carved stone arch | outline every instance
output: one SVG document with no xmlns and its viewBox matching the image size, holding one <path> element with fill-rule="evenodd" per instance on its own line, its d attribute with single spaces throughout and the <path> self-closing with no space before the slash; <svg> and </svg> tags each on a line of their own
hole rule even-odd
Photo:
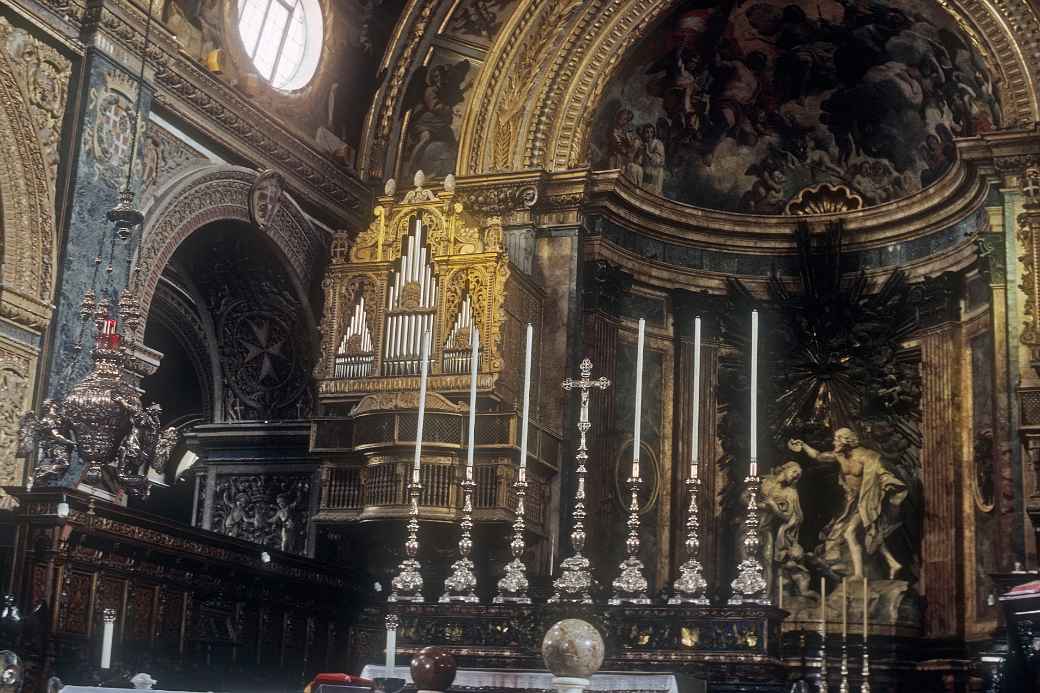
<svg viewBox="0 0 1040 693">
<path fill-rule="evenodd" d="M 6 328 L 0 336 L 0 401 L 6 404 L 0 408 L 0 485 L 19 485 L 24 477 L 24 464 L 15 457 L 19 414 L 31 408 L 41 341 L 51 316 L 57 248 L 54 214 L 54 177 L 60 156 L 55 147 L 60 132 L 71 62 L 64 55 L 23 29 L 15 27 L 0 16 L 0 288 L 0 318 Z"/>
<path fill-rule="evenodd" d="M 43 332 L 50 317 L 50 305 L 53 297 L 56 250 L 52 189 L 42 147 L 33 118 L 32 109 L 20 88 L 17 74 L 18 66 L 12 63 L 6 51 L 0 51 L 0 208 L 3 222 L 0 226 L 0 253 L 4 290 L 0 310 L 3 316 L 35 332 Z"/>
<path fill-rule="evenodd" d="M 251 224 L 250 191 L 259 174 L 255 171 L 237 166 L 213 165 L 190 171 L 170 181 L 164 190 L 157 195 L 144 228 L 137 258 L 137 272 L 133 284 L 141 304 L 144 328 L 153 296 L 163 271 L 181 243 L 198 230 L 216 221 L 227 220 Z M 273 241 L 286 265 L 287 274 L 302 305 L 311 307 L 306 313 L 305 320 L 310 334 L 317 330 L 307 288 L 326 247 L 320 233 L 287 194 L 283 193 L 285 200 L 263 232 Z"/>
<path fill-rule="evenodd" d="M 667 0 L 523 0 L 496 38 L 471 94 L 460 137 L 458 172 L 467 175 L 534 168 L 558 170 L 584 165 L 587 154 L 589 125 L 602 92 L 630 47 L 643 38 L 658 19 L 678 3 Z M 1040 115 L 1032 57 L 1040 53 L 1040 20 L 1027 0 L 935 0 L 961 27 L 987 57 L 1005 82 L 1004 106 L 1007 125 L 1030 126 Z M 540 75 L 532 86 L 531 75 Z"/>
</svg>

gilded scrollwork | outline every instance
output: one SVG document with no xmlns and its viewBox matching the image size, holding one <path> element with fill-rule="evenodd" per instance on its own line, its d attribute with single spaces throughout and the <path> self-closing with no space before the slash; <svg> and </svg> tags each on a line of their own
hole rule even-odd
<svg viewBox="0 0 1040 693">
<path fill-rule="evenodd" d="M 359 234 L 351 249 L 349 262 L 343 260 L 343 252 L 331 263 L 323 286 L 327 300 L 322 329 L 324 339 L 319 377 L 333 379 L 334 341 L 343 338 L 360 297 L 364 296 L 367 325 L 372 331 L 372 344 L 382 345 L 383 330 L 393 340 L 393 330 L 385 326 L 390 291 L 396 291 L 393 316 L 415 314 L 424 325 L 432 325 L 434 336 L 431 373 L 436 377 L 442 376 L 440 361 L 449 333 L 467 302 L 473 323 L 480 331 L 485 356 L 481 359 L 482 371 L 492 371 L 490 383 L 494 383 L 502 369 L 502 339 L 506 318 L 505 301 L 509 269 L 501 216 L 484 217 L 469 214 L 457 195 L 450 175 L 441 188 L 404 191 L 398 196 L 395 184 L 386 190 L 395 194 L 382 197 L 369 227 Z M 423 257 L 437 292 L 436 302 L 426 303 L 418 283 L 410 280 L 394 288 L 392 278 L 400 269 L 400 258 L 415 235 L 416 221 L 422 227 Z M 377 345 L 370 372 L 373 378 L 390 378 L 395 373 L 381 373 L 382 353 Z M 343 391 L 343 381 L 322 383 L 321 392 L 328 394 Z M 371 391 L 394 389 L 386 382 L 378 386 L 370 379 Z"/>
</svg>

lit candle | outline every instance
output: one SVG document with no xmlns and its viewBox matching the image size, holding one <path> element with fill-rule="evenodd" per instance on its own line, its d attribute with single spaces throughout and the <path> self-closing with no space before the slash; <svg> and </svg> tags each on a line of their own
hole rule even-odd
<svg viewBox="0 0 1040 693">
<path fill-rule="evenodd" d="M 843 578 L 842 583 L 842 635 L 844 639 L 847 635 L 847 578 Z"/>
<path fill-rule="evenodd" d="M 827 593 L 826 592 L 826 577 L 820 577 L 820 593 L 821 597 L 820 610 L 821 632 L 825 638 L 827 621 L 826 614 Z"/>
<path fill-rule="evenodd" d="M 757 417 L 758 361 L 758 310 L 752 310 L 752 319 L 751 349 L 750 414 L 750 477 L 757 477 Z"/>
<path fill-rule="evenodd" d="M 532 361 L 533 339 L 533 325 L 528 323 L 526 329 L 526 339 L 525 356 L 523 402 L 521 429 L 519 473 L 518 480 L 522 483 L 526 481 L 526 462 L 528 451 L 528 431 L 530 407 L 530 392 Z"/>
<path fill-rule="evenodd" d="M 633 448 L 632 478 L 640 478 L 639 462 L 641 443 L 641 414 L 643 358 L 645 334 L 645 319 L 640 318 L 639 322 L 637 348 L 636 369 L 635 410 Z"/>
<path fill-rule="evenodd" d="M 699 413 L 701 380 L 700 376 L 701 360 L 701 319 L 698 315 L 695 319 L 694 332 L 694 356 L 693 379 L 692 430 L 691 455 L 690 478 L 698 478 L 699 442 Z"/>
<path fill-rule="evenodd" d="M 420 381 L 419 406 L 412 480 L 413 484 L 420 484 L 421 451 L 428 376 L 428 364 L 430 348 L 431 333 L 427 330 L 424 335 L 421 350 Z"/>
<path fill-rule="evenodd" d="M 864 576 L 863 585 L 863 634 L 864 642 L 867 642 L 868 632 L 868 622 L 869 598 L 868 579 Z"/>
<path fill-rule="evenodd" d="M 470 404 L 468 438 L 469 443 L 466 468 L 466 481 L 473 481 L 475 448 L 475 430 L 476 414 L 477 384 L 479 368 L 479 344 L 480 340 L 479 331 L 476 327 L 472 325 L 470 338 L 471 344 L 471 371 Z"/>
<path fill-rule="evenodd" d="M 778 573 L 778 608 L 783 608 L 783 577 L 782 573 Z"/>
<path fill-rule="evenodd" d="M 102 613 L 103 619 L 103 633 L 101 659 L 100 667 L 108 670 L 111 666 L 111 660 L 114 630 L 114 624 L 116 617 L 116 610 L 111 608 L 105 608 Z"/>
</svg>

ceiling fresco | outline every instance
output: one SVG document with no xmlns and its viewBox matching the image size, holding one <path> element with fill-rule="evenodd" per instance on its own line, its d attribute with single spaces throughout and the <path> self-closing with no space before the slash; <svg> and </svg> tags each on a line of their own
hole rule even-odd
<svg viewBox="0 0 1040 693">
<path fill-rule="evenodd" d="M 845 187 L 872 206 L 912 194 L 941 178 L 956 158 L 952 140 L 999 128 L 999 84 L 958 28 L 955 20 L 936 4 L 895 0 L 766 0 L 714 3 L 684 2 L 628 55 L 606 90 L 593 123 L 589 157 L 596 168 L 621 169 L 630 180 L 647 190 L 687 204 L 733 212 L 778 214 L 803 190 L 825 184 Z"/>
</svg>

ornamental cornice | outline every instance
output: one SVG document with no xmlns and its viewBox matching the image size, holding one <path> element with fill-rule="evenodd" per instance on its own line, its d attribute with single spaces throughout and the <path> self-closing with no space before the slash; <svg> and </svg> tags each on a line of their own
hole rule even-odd
<svg viewBox="0 0 1040 693">
<path fill-rule="evenodd" d="M 839 220 L 844 224 L 843 246 L 850 251 L 884 247 L 922 237 L 958 223 L 983 204 L 1001 162 L 1032 160 L 1030 150 L 1040 149 L 1040 144 L 1032 130 L 1014 133 L 1005 132 L 963 141 L 958 144 L 960 156 L 956 165 L 925 192 L 866 209 L 800 217 L 742 214 L 697 208 L 650 194 L 633 185 L 616 171 L 590 173 L 581 212 L 587 217 L 614 219 L 648 237 L 678 245 L 754 255 L 770 255 L 793 250 L 792 231 L 801 219 L 815 226 Z M 547 193 L 544 199 L 548 203 L 553 194 Z"/>
</svg>

